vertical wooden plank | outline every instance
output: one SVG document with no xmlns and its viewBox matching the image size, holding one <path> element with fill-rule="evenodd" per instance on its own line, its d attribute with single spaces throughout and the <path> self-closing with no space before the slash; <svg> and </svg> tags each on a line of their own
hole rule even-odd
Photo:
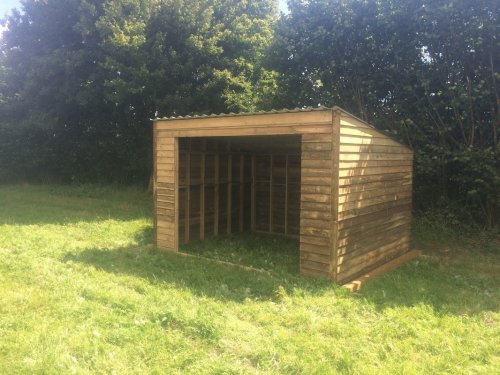
<svg viewBox="0 0 500 375">
<path fill-rule="evenodd" d="M 153 192 L 154 226 L 154 246 L 157 247 L 157 187 L 156 183 L 157 179 L 157 138 L 158 134 L 156 130 L 157 125 L 156 120 L 153 124 Z"/>
<path fill-rule="evenodd" d="M 337 281 L 337 267 L 338 255 L 337 251 L 338 243 L 338 227 L 339 177 L 339 161 L 340 139 L 340 126 L 341 112 L 337 110 L 333 112 L 332 121 L 332 168 L 332 181 L 331 192 L 332 196 L 331 211 L 331 231 L 330 238 L 331 236 L 330 251 L 330 278 L 335 281 Z"/>
<path fill-rule="evenodd" d="M 285 218 L 284 224 L 285 230 L 284 228 L 285 235 L 288 235 L 288 179 L 289 159 L 289 154 L 285 155 L 286 160 L 285 161 L 285 208 L 284 206 Z"/>
<path fill-rule="evenodd" d="M 232 230 L 231 226 L 232 220 L 232 156 L 231 152 L 228 148 L 228 171 L 227 192 L 227 234 L 231 234 Z"/>
<path fill-rule="evenodd" d="M 190 226 L 190 192 L 191 188 L 190 183 L 190 167 L 191 147 L 191 142 L 189 139 L 189 143 L 186 152 L 186 159 L 185 164 L 186 172 L 186 182 L 185 205 L 185 229 L 184 242 L 187 243 L 189 242 Z"/>
<path fill-rule="evenodd" d="M 215 176 L 214 180 L 215 184 L 214 189 L 214 235 L 218 235 L 219 219 L 219 195 L 220 175 L 219 171 L 220 165 L 219 144 L 218 141 L 216 145 L 215 164 Z"/>
<path fill-rule="evenodd" d="M 256 230 L 256 155 L 252 153 L 251 160 L 251 174 L 252 172 L 251 181 L 251 230 L 254 231 Z"/>
<path fill-rule="evenodd" d="M 244 156 L 242 153 L 240 156 L 240 179 L 239 200 L 239 231 L 243 233 L 244 225 L 244 186 L 245 188 L 244 181 Z"/>
<path fill-rule="evenodd" d="M 174 169 L 175 167 L 174 174 L 174 195 L 175 193 L 174 202 L 174 241 L 175 251 L 179 251 L 179 138 L 174 138 Z"/>
<path fill-rule="evenodd" d="M 200 187 L 200 239 L 204 240 L 205 236 L 205 174 L 206 152 L 206 139 L 204 139 L 202 147 L 200 171 L 201 176 Z"/>
<path fill-rule="evenodd" d="M 271 154 L 270 157 L 270 168 L 269 187 L 270 185 L 269 194 L 269 232 L 273 232 L 273 154 Z"/>
</svg>

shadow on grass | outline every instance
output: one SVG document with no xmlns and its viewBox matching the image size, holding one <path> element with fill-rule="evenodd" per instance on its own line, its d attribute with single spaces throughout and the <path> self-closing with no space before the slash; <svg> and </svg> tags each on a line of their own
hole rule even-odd
<svg viewBox="0 0 500 375">
<path fill-rule="evenodd" d="M 472 315 L 500 309 L 500 285 L 498 276 L 493 275 L 491 266 L 488 272 L 480 266 L 499 260 L 494 254 L 485 259 L 474 259 L 475 264 L 470 262 L 471 256 L 456 260 L 455 264 L 443 267 L 443 257 L 426 255 L 369 282 L 360 292 L 351 295 L 346 290 L 340 290 L 328 280 L 302 278 L 298 274 L 298 254 L 295 241 L 274 236 L 247 234 L 217 237 L 183 246 L 184 251 L 204 258 L 165 252 L 146 247 L 105 250 L 91 249 L 75 254 L 67 254 L 65 260 L 83 263 L 114 274 L 139 276 L 153 284 L 172 285 L 176 287 L 189 289 L 193 294 L 223 300 L 242 302 L 246 299 L 268 300 L 278 298 L 280 288 L 292 295 L 298 291 L 303 296 L 325 296 L 335 302 L 335 295 L 360 300 L 372 305 L 379 310 L 414 306 L 423 304 L 430 306 L 438 313 L 445 315 Z M 149 228 L 137 235 L 136 241 L 142 245 L 151 243 L 153 229 Z M 240 267 L 217 263 L 217 259 L 237 264 L 267 269 L 266 271 L 250 270 Z M 283 264 L 277 263 L 283 258 Z"/>
<path fill-rule="evenodd" d="M 134 235 L 134 239 L 138 246 L 145 246 L 150 244 L 153 243 L 154 231 L 154 229 L 152 225 L 147 227 L 146 227 L 139 231 Z"/>
<path fill-rule="evenodd" d="M 89 249 L 76 254 L 68 253 L 63 260 L 87 264 L 101 270 L 119 275 L 132 275 L 148 280 L 151 284 L 172 285 L 176 287 L 189 289 L 193 294 L 223 300 L 242 302 L 247 299 L 268 300 L 277 297 L 276 293 L 280 286 L 290 292 L 295 288 L 300 288 L 311 294 L 320 294 L 333 287 L 330 281 L 324 280 L 303 279 L 296 275 L 275 275 L 269 272 L 243 269 L 241 267 L 218 263 L 212 260 L 161 251 L 153 248 L 141 247 L 137 248 L 125 248 L 109 250 Z"/>
<path fill-rule="evenodd" d="M 481 263 L 487 263 L 492 259 L 476 259 L 471 262 L 458 262 L 452 265 L 446 263 L 442 258 L 425 252 L 423 256 L 388 273 L 377 279 L 371 281 L 359 292 L 358 297 L 374 305 L 381 310 L 389 308 L 410 307 L 422 304 L 431 306 L 437 313 L 466 316 L 475 315 L 490 311 L 497 313 L 500 309 L 500 281 L 498 275 L 493 275 L 485 271 L 477 272 L 481 268 Z"/>
<path fill-rule="evenodd" d="M 238 233 L 231 235 L 225 235 L 215 236 L 205 240 L 193 241 L 187 244 L 181 246 L 180 251 L 184 253 L 195 255 L 203 257 L 266 270 L 276 274 L 292 275 L 296 276 L 300 273 L 299 266 L 300 261 L 299 240 L 280 236 L 245 231 L 247 232 Z"/>
</svg>

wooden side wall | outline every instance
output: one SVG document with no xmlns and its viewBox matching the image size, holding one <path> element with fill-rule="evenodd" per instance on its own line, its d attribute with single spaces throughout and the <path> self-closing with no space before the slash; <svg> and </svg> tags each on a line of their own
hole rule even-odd
<svg viewBox="0 0 500 375">
<path fill-rule="evenodd" d="M 178 143 L 177 139 L 170 137 L 157 137 L 155 133 L 154 142 L 154 205 L 155 215 L 154 219 L 155 227 L 155 237 L 156 247 L 172 251 L 177 251 L 178 247 L 178 240 L 176 226 L 176 215 L 178 204 L 177 184 L 175 174 L 178 167 L 177 153 L 178 147 Z"/>
<path fill-rule="evenodd" d="M 331 266 L 332 256 L 333 234 L 332 225 L 334 214 L 332 202 L 334 201 L 334 169 L 335 164 L 333 159 L 334 147 L 333 125 L 331 122 L 329 127 L 320 133 L 302 135 L 301 169 L 301 199 L 300 222 L 300 246 L 301 262 L 300 266 L 301 274 L 305 276 L 320 276 L 334 279 Z"/>
<path fill-rule="evenodd" d="M 369 271 L 377 266 L 409 251 L 410 235 L 413 154 L 411 150 L 354 118 L 342 113 L 340 120 L 340 131 L 338 197 L 338 233 L 337 237 L 336 282 L 343 283 Z"/>
</svg>

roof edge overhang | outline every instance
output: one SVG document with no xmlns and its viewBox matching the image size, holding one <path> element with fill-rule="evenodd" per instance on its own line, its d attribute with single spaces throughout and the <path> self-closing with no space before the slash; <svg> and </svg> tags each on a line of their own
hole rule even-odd
<svg viewBox="0 0 500 375">
<path fill-rule="evenodd" d="M 344 111 L 341 108 L 335 107 L 332 108 L 323 106 L 317 107 L 309 107 L 289 109 L 262 111 L 244 112 L 234 113 L 234 112 L 214 114 L 189 115 L 183 116 L 158 117 L 151 120 L 155 122 L 158 121 L 186 120 L 198 119 L 209 118 L 232 117 L 246 116 L 265 115 L 273 114 L 292 113 L 298 113 L 318 111 L 325 111 L 337 109 Z"/>
<path fill-rule="evenodd" d="M 316 107 L 309 107 L 277 110 L 245 112 L 234 113 L 234 112 L 214 114 L 189 115 L 183 116 L 158 117 L 150 120 L 154 123 L 162 121 L 170 121 L 216 118 L 239 117 L 276 114 L 295 113 L 303 113 L 319 111 L 333 111 L 331 112 L 339 111 L 350 117 L 351 117 L 361 122 L 367 126 L 378 132 L 382 135 L 391 139 L 397 142 L 412 152 L 414 151 L 409 146 L 402 143 L 398 140 L 394 138 L 394 135 L 382 130 L 376 128 L 371 124 L 347 111 L 337 106 L 330 107 L 322 106 Z"/>
</svg>

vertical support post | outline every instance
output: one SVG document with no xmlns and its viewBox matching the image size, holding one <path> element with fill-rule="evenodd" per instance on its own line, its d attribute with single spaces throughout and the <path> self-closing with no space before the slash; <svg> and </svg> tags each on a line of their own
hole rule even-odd
<svg viewBox="0 0 500 375">
<path fill-rule="evenodd" d="M 269 232 L 272 233 L 273 229 L 273 154 L 271 154 L 270 157 L 270 170 L 269 185 L 270 189 L 269 198 Z"/>
<path fill-rule="evenodd" d="M 157 133 L 156 129 L 157 125 L 156 120 L 153 124 L 153 182 L 152 186 L 153 190 L 153 199 L 154 221 L 153 226 L 154 234 L 154 246 L 157 247 L 158 228 L 157 223 L 158 208 L 157 197 L 157 167 L 158 169 L 157 162 Z M 177 141 L 177 138 L 174 140 Z M 177 198 L 177 192 L 176 195 Z"/>
<path fill-rule="evenodd" d="M 187 243 L 189 242 L 190 228 L 190 193 L 191 189 L 190 174 L 190 169 L 191 147 L 191 141 L 190 139 L 187 147 L 186 158 L 186 166 L 185 164 L 186 172 L 186 183 L 185 206 L 185 229 L 184 242 Z"/>
<path fill-rule="evenodd" d="M 179 190 L 179 160 L 180 156 L 179 151 L 179 138 L 174 138 L 174 192 L 175 196 L 174 201 L 174 250 L 177 251 L 179 250 Z"/>
<path fill-rule="evenodd" d="M 203 141 L 200 165 L 200 176 L 201 180 L 200 187 L 200 239 L 204 240 L 205 236 L 205 175 L 206 153 L 206 138 Z"/>
<path fill-rule="evenodd" d="M 220 180 L 219 182 L 220 176 L 220 164 L 219 145 L 218 140 L 216 145 L 215 164 L 215 171 L 214 202 L 214 235 L 218 235 L 219 221 L 219 190 Z"/>
<path fill-rule="evenodd" d="M 245 188 L 244 181 L 244 156 L 242 153 L 240 156 L 240 180 L 239 201 L 239 231 L 243 233 L 244 225 L 244 186 Z"/>
<path fill-rule="evenodd" d="M 227 234 L 231 234 L 232 230 L 231 226 L 232 218 L 232 155 L 228 145 L 228 169 L 227 194 Z"/>
<path fill-rule="evenodd" d="M 289 160 L 289 156 L 287 153 L 285 156 L 286 161 L 285 162 L 285 207 L 284 230 L 286 236 L 288 233 L 288 178 Z"/>
<path fill-rule="evenodd" d="M 256 155 L 252 153 L 251 160 L 251 174 L 252 172 L 251 181 L 251 230 L 254 231 L 256 230 Z"/>
<path fill-rule="evenodd" d="M 338 245 L 338 225 L 339 179 L 339 164 L 340 142 L 340 128 L 341 112 L 338 110 L 334 110 L 332 118 L 332 154 L 331 158 L 332 166 L 332 181 L 331 192 L 332 196 L 331 211 L 331 223 L 330 240 L 331 238 L 330 247 L 330 277 L 333 281 L 337 281 L 337 275 L 338 253 L 337 249 Z"/>
</svg>

